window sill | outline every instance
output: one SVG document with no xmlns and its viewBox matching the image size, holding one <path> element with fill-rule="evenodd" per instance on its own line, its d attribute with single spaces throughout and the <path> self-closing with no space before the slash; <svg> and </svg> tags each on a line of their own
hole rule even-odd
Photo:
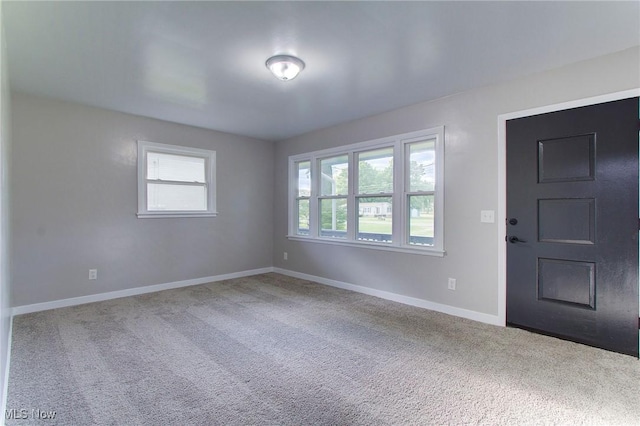
<svg viewBox="0 0 640 426">
<path fill-rule="evenodd" d="M 297 235 L 287 235 L 288 240 L 317 243 L 353 247 L 386 251 L 414 254 L 437 257 L 444 257 L 446 253 L 445 251 L 432 248 L 420 248 L 394 246 L 386 244 L 382 244 L 348 241 L 342 241 L 335 239 L 306 237 Z"/>
<path fill-rule="evenodd" d="M 155 219 L 160 218 L 173 218 L 210 217 L 215 217 L 219 214 L 216 212 L 198 212 L 194 213 L 176 212 L 169 212 L 165 213 L 137 213 L 137 217 L 140 219 L 147 219 L 151 218 Z"/>
</svg>

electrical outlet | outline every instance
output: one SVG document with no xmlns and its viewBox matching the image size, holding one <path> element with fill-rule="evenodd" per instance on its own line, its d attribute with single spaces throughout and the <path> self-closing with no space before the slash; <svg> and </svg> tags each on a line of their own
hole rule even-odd
<svg viewBox="0 0 640 426">
<path fill-rule="evenodd" d="M 283 258 L 285 261 L 288 260 L 288 253 L 286 252 L 283 253 Z"/>
<path fill-rule="evenodd" d="M 89 280 L 97 280 L 97 269 L 90 269 L 89 272 Z"/>
<path fill-rule="evenodd" d="M 495 211 L 491 210 L 482 210 L 481 213 L 481 222 L 484 223 L 494 223 L 495 221 Z"/>
<path fill-rule="evenodd" d="M 456 279 L 454 278 L 448 278 L 448 289 L 451 290 L 456 290 Z"/>
</svg>

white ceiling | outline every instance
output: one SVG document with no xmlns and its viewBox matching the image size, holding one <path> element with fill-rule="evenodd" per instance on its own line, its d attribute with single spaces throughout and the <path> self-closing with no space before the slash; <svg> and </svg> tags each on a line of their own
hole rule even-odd
<svg viewBox="0 0 640 426">
<path fill-rule="evenodd" d="M 640 45 L 640 2 L 170 2 L 3 2 L 11 88 L 15 90 L 156 118 L 270 140 L 279 140 L 336 124 L 509 79 Z M 306 62 L 306 69 L 293 81 L 281 82 L 271 75 L 264 64 L 268 57 L 280 53 L 296 55 Z"/>
</svg>

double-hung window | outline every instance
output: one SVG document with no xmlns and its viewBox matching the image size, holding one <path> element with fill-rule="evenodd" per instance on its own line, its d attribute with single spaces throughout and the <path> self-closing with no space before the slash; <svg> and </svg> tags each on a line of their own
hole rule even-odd
<svg viewBox="0 0 640 426">
<path fill-rule="evenodd" d="M 393 223 L 393 204 L 394 182 L 393 174 L 394 170 L 394 147 L 390 146 L 366 151 L 355 152 L 355 162 L 357 170 L 357 178 L 355 196 L 355 208 L 358 213 L 356 240 L 386 243 L 392 243 L 393 239 L 392 227 Z"/>
<path fill-rule="evenodd" d="M 444 254 L 443 227 L 444 127 L 440 127 L 376 140 L 293 156 L 289 157 L 290 190 L 289 199 L 289 238 L 311 241 L 369 247 L 379 249 L 420 253 L 440 256 Z"/>
<path fill-rule="evenodd" d="M 138 141 L 138 217 L 143 218 L 172 217 L 200 217 L 216 215 L 215 188 L 215 151 L 142 141 Z"/>
<path fill-rule="evenodd" d="M 435 216 L 436 182 L 436 139 L 430 139 L 404 144 L 405 172 L 404 199 L 407 210 L 407 241 L 409 245 L 429 247 L 434 245 Z"/>
<path fill-rule="evenodd" d="M 296 177 L 295 196 L 296 222 L 295 226 L 297 235 L 309 235 L 310 231 L 309 213 L 310 207 L 310 196 L 311 192 L 310 188 L 311 182 L 310 161 L 301 161 L 296 163 L 295 162 Z"/>
<path fill-rule="evenodd" d="M 318 160 L 318 167 L 319 177 L 318 212 L 319 235 L 323 237 L 338 238 L 343 239 L 347 236 L 348 172 L 348 155 L 334 156 L 336 157 L 323 158 Z"/>
</svg>

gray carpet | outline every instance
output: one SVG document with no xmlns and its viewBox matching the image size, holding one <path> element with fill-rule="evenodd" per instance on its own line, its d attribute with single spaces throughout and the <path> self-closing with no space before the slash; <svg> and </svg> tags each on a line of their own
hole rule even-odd
<svg viewBox="0 0 640 426">
<path fill-rule="evenodd" d="M 495 327 L 275 274 L 256 276 L 15 317 L 7 408 L 27 419 L 6 420 L 8 425 L 281 425 L 576 424 L 640 424 L 640 361 L 629 357 L 518 330 Z M 34 420 L 35 410 L 56 412 L 55 420 Z"/>
</svg>

